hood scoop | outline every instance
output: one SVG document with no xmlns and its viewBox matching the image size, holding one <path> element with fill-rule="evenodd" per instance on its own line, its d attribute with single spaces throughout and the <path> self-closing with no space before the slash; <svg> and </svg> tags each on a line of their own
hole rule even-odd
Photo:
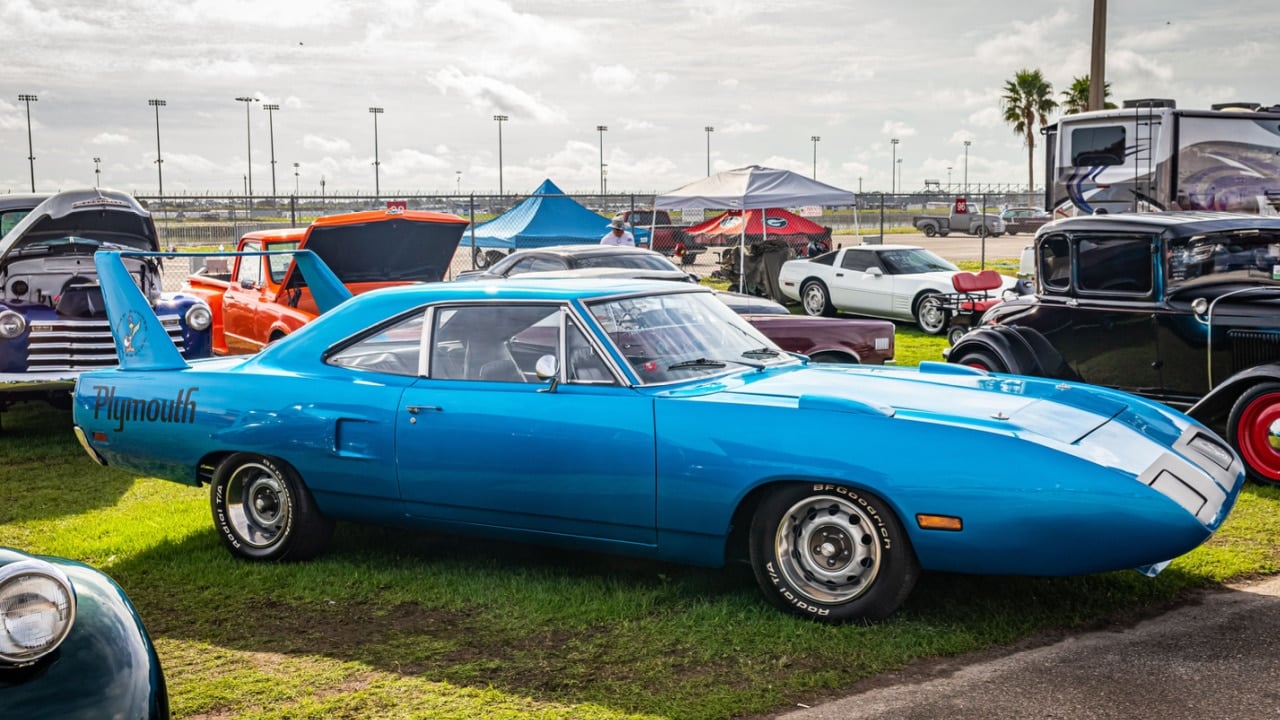
<svg viewBox="0 0 1280 720">
<path fill-rule="evenodd" d="M 887 417 L 894 417 L 896 410 L 888 406 L 868 403 L 850 398 L 825 395 L 805 394 L 798 397 L 798 405 L 800 409 L 829 411 L 865 415 L 871 415 Z"/>
</svg>

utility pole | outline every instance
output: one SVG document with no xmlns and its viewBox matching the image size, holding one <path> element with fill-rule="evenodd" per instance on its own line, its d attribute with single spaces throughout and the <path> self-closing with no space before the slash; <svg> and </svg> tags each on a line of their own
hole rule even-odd
<svg viewBox="0 0 1280 720">
<path fill-rule="evenodd" d="M 276 180 L 276 161 L 274 153 L 273 113 L 281 107 L 277 104 L 265 104 L 261 107 L 268 112 L 269 120 L 269 127 L 270 159 L 272 183 L 272 196 L 275 197 L 277 193 Z"/>
<path fill-rule="evenodd" d="M 1091 111 L 1104 109 L 1106 84 L 1105 75 L 1106 0 L 1094 0 L 1093 5 L 1092 39 L 1088 107 Z"/>
<path fill-rule="evenodd" d="M 19 102 L 24 102 L 26 106 L 26 112 L 28 136 L 30 173 L 31 191 L 35 193 L 34 170 L 34 157 L 32 141 L 30 103 L 38 101 L 38 97 L 33 94 L 19 94 L 18 97 Z"/>
<path fill-rule="evenodd" d="M 385 111 L 382 107 L 369 107 L 369 113 L 373 115 L 374 125 L 374 137 L 375 159 L 373 163 L 375 170 L 375 199 L 380 198 L 380 186 L 379 173 L 380 163 L 378 153 L 378 140 L 377 117 Z"/>
<path fill-rule="evenodd" d="M 155 108 L 157 157 L 155 161 L 157 166 L 158 184 L 158 190 L 160 198 L 164 196 L 163 189 L 162 166 L 160 135 L 159 112 L 159 108 L 166 105 L 166 101 L 162 99 L 149 99 L 148 104 Z"/>
<path fill-rule="evenodd" d="M 238 96 L 236 100 L 245 103 L 246 113 L 247 164 L 248 170 L 245 176 L 245 192 L 248 197 L 252 197 L 252 171 L 251 148 L 250 113 L 250 103 L 257 101 L 257 98 L 248 96 Z"/>
</svg>

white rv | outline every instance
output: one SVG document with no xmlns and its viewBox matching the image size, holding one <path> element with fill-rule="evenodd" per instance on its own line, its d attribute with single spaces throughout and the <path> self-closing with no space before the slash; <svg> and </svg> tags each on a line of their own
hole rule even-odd
<svg viewBox="0 0 1280 720">
<path fill-rule="evenodd" d="M 1210 210 L 1272 215 L 1280 214 L 1280 105 L 1263 108 L 1255 104 L 1214 105 L 1212 110 L 1177 109 L 1173 100 L 1127 100 L 1122 108 L 1064 116 L 1056 124 L 1046 127 L 1046 209 L 1058 216 L 1160 210 Z"/>
</svg>

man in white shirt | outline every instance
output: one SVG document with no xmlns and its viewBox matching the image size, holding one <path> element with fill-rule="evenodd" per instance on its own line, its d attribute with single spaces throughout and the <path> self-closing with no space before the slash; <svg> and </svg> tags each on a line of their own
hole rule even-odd
<svg viewBox="0 0 1280 720">
<path fill-rule="evenodd" d="M 602 239 L 600 244 L 604 245 L 623 246 L 635 246 L 635 241 L 633 235 L 627 231 L 625 222 L 620 219 L 614 219 L 610 224 L 610 230 Z"/>
</svg>

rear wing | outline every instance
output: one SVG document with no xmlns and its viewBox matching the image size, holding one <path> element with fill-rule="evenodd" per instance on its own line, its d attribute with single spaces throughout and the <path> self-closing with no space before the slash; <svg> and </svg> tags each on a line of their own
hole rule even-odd
<svg viewBox="0 0 1280 720">
<path fill-rule="evenodd" d="M 192 253 L 133 251 L 100 251 L 95 254 L 95 263 L 121 370 L 179 370 L 190 366 L 169 337 L 150 303 L 127 270 L 121 258 L 178 257 L 191 257 Z M 282 251 L 252 251 L 199 253 L 208 256 L 231 257 L 240 256 L 292 255 L 297 266 L 306 278 L 319 313 L 324 313 L 351 297 L 351 293 L 321 259 L 311 251 L 302 249 Z"/>
</svg>

